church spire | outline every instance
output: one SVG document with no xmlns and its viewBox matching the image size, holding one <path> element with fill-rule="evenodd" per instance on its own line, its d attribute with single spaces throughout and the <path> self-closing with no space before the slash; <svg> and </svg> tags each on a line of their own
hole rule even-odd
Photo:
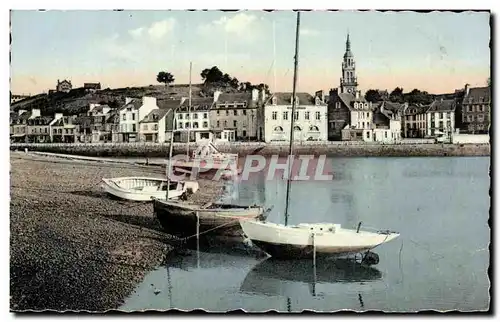
<svg viewBox="0 0 500 322">
<path fill-rule="evenodd" d="M 346 52 L 349 52 L 350 50 L 350 41 L 349 30 L 347 33 L 346 48 Z"/>
</svg>

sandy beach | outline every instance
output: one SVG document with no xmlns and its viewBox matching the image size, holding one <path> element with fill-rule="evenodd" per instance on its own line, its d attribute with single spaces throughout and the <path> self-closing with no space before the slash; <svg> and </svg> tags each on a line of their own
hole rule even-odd
<svg viewBox="0 0 500 322">
<path fill-rule="evenodd" d="M 172 249 L 168 244 L 169 236 L 165 234 L 154 216 L 151 203 L 137 203 L 115 200 L 108 197 L 99 186 L 102 177 L 143 176 L 164 177 L 165 170 L 159 167 L 138 166 L 59 159 L 16 152 L 11 152 L 10 249 L 10 282 L 11 294 L 10 307 L 12 311 L 35 310 L 52 310 L 63 311 L 70 310 L 103 311 L 118 308 L 125 297 L 133 291 L 135 285 L 140 282 L 145 274 L 161 264 Z M 214 200 L 221 190 L 221 183 L 200 181 L 200 190 L 195 196 L 196 201 L 205 202 Z"/>
</svg>

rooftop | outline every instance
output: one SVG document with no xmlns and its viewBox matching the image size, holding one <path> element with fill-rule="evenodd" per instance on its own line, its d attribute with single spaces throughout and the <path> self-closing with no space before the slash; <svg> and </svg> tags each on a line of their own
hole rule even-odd
<svg viewBox="0 0 500 322">
<path fill-rule="evenodd" d="M 143 120 L 140 121 L 140 123 L 146 123 L 157 122 L 163 118 L 170 110 L 171 109 L 153 109 L 149 114 L 145 116 Z"/>
</svg>

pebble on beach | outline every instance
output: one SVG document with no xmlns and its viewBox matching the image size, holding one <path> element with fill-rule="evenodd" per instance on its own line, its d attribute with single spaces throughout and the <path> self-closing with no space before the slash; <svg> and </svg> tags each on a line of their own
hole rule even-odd
<svg viewBox="0 0 500 322">
<path fill-rule="evenodd" d="M 158 167 L 139 167 L 131 165 L 75 161 L 38 156 L 22 153 L 11 153 L 10 250 L 10 284 L 11 292 L 10 307 L 12 311 L 38 310 L 73 311 L 104 311 L 118 308 L 147 273 L 159 265 L 173 248 L 168 243 L 169 236 L 165 234 L 153 214 L 152 204 L 130 202 L 110 199 L 99 186 L 102 177 L 137 176 L 165 177 L 165 169 Z M 222 183 L 200 180 L 200 190 L 191 198 L 196 202 L 206 202 L 215 201 L 222 190 Z"/>
</svg>

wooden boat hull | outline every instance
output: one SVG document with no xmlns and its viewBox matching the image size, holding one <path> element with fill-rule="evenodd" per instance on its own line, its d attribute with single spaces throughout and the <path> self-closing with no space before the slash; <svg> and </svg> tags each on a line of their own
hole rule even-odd
<svg viewBox="0 0 500 322">
<path fill-rule="evenodd" d="M 162 190 L 162 186 L 166 188 L 167 180 L 162 178 L 134 177 L 123 177 L 119 178 L 103 178 L 102 181 L 101 186 L 105 192 L 116 198 L 132 201 L 142 201 L 148 202 L 152 201 L 152 198 L 162 199 L 166 199 L 166 190 Z M 190 188 L 194 194 L 198 190 L 199 186 L 197 182 L 189 182 L 171 181 L 171 188 L 169 191 L 169 199 L 177 199 Z"/>
<path fill-rule="evenodd" d="M 299 259 L 312 258 L 314 254 L 318 257 L 343 256 L 351 254 L 360 253 L 370 250 L 399 236 L 397 233 L 376 233 L 361 231 L 358 233 L 354 230 L 340 228 L 340 225 L 326 224 L 315 224 L 307 225 L 289 226 L 253 221 L 241 221 L 241 225 L 245 235 L 250 239 L 253 244 L 273 257 L 277 259 Z"/>
<path fill-rule="evenodd" d="M 153 200 L 154 213 L 165 231 L 169 234 L 182 238 L 196 236 L 197 230 L 197 212 L 199 217 L 199 229 L 200 235 L 207 236 L 222 236 L 230 238 L 237 238 L 243 240 L 240 220 L 248 220 L 265 219 L 265 214 L 264 208 L 257 206 L 246 207 L 242 206 L 215 204 L 217 206 L 225 206 L 225 209 L 217 208 L 211 209 L 203 208 L 199 206 L 185 203 L 160 200 Z"/>
</svg>

